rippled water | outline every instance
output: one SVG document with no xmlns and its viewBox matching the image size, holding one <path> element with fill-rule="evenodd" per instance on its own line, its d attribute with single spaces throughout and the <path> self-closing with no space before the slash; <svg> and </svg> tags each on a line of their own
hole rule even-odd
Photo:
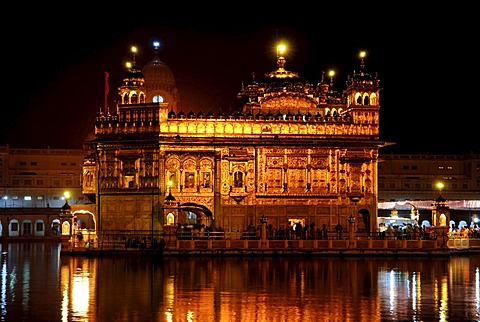
<svg viewBox="0 0 480 322">
<path fill-rule="evenodd" d="M 51 243 L 1 243 L 1 321 L 245 321 L 480 321 L 480 256 L 391 258 L 371 257 L 250 257 L 190 257 L 155 259 L 140 257 L 121 258 L 107 257 L 99 258 L 60 256 L 60 245 Z"/>
</svg>

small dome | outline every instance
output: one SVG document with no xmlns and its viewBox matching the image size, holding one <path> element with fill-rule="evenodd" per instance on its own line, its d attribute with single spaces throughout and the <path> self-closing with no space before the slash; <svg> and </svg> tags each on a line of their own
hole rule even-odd
<svg viewBox="0 0 480 322">
<path fill-rule="evenodd" d="M 192 110 L 191 109 L 187 116 L 189 119 L 195 118 L 196 116 L 194 111 Z"/>
<path fill-rule="evenodd" d="M 159 58 L 155 56 L 152 61 L 143 67 L 142 71 L 148 88 L 151 89 L 162 86 L 174 86 L 174 77 L 172 72 L 168 66 L 162 62 Z"/>
</svg>

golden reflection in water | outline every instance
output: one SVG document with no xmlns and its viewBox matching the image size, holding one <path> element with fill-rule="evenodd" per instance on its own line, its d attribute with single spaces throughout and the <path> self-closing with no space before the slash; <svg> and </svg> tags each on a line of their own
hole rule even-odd
<svg viewBox="0 0 480 322">
<path fill-rule="evenodd" d="M 96 261 L 91 261 L 89 258 L 75 257 L 68 261 L 69 265 L 63 265 L 60 271 L 60 275 L 62 290 L 62 297 L 61 314 L 63 322 L 74 321 L 81 321 L 85 322 L 92 321 L 96 320 L 88 318 L 93 315 L 91 311 L 95 311 L 91 304 L 95 302 L 94 299 L 96 284 Z"/>
<path fill-rule="evenodd" d="M 448 293 L 449 295 L 448 288 L 448 280 L 447 276 L 443 276 L 440 278 L 441 282 L 441 302 L 439 314 L 440 318 L 440 321 L 448 321 L 448 312 L 449 300 Z"/>
<path fill-rule="evenodd" d="M 475 316 L 477 316 L 480 295 L 478 266 L 473 275 L 468 268 L 472 264 L 467 260 L 463 260 L 457 271 L 449 269 L 455 260 L 448 259 L 431 262 L 421 260 L 409 261 L 370 260 L 320 259 L 300 260 L 266 258 L 228 259 L 216 258 L 166 259 L 156 264 L 149 263 L 145 259 L 136 261 L 87 259 L 71 258 L 61 269 L 62 292 L 62 321 L 100 321 L 106 317 L 119 321 L 132 321 L 142 316 L 150 321 L 290 321 L 382 321 L 391 319 L 404 320 L 427 320 L 424 316 L 433 317 L 440 321 L 450 321 L 452 314 L 452 296 L 458 301 L 458 294 L 454 294 L 455 283 L 462 280 L 475 282 Z"/>
<path fill-rule="evenodd" d="M 480 272 L 479 267 L 476 267 L 475 272 L 475 302 L 476 316 L 480 316 Z"/>
</svg>

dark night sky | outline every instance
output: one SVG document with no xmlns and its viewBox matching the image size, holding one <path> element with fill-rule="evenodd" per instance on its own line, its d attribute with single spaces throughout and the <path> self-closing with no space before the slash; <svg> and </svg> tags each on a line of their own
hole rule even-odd
<svg viewBox="0 0 480 322">
<path fill-rule="evenodd" d="M 334 80 L 336 89 L 343 90 L 346 76 L 359 68 L 358 51 L 367 50 L 366 71 L 379 74 L 381 88 L 381 140 L 396 142 L 393 147 L 383 148 L 380 152 L 409 153 L 459 153 L 480 152 L 477 91 L 478 79 L 477 29 L 473 21 L 464 16 L 474 9 L 437 9 L 435 16 L 427 10 L 423 12 L 405 7 L 372 11 L 361 9 L 347 13 L 340 7 L 311 10 L 307 13 L 283 8 L 283 15 L 240 9 L 223 13 L 224 18 L 218 18 L 218 13 L 207 14 L 169 13 L 151 10 L 163 18 L 136 16 L 132 13 L 97 12 L 85 8 L 72 12 L 38 14 L 33 8 L 30 15 L 18 15 L 18 23 L 11 25 L 2 22 L 2 29 L 8 31 L 3 40 L 8 46 L 4 68 L 3 96 L 8 98 L 2 109 L 0 138 L 2 145 L 8 144 L 12 147 L 55 148 L 81 148 L 86 135 L 93 130 L 93 121 L 104 100 L 104 72 L 109 72 L 110 108 L 113 109 L 113 98 L 125 72 L 124 62 L 131 59 L 130 45 L 138 46 L 137 62 L 141 67 L 154 57 L 150 44 L 153 39 L 161 40 L 163 47 L 158 57 L 173 71 L 180 94 L 180 107 L 185 111 L 227 111 L 234 103 L 243 82 L 250 82 L 253 71 L 257 77 L 276 68 L 274 47 L 278 40 L 285 40 L 290 48 L 286 55 L 286 69 L 297 72 L 314 84 L 320 82 L 322 70 L 336 69 L 337 75 Z"/>
</svg>

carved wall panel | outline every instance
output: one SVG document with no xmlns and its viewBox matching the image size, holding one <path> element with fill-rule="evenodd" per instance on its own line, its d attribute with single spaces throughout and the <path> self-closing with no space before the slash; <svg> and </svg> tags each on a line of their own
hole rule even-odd
<svg viewBox="0 0 480 322">
<path fill-rule="evenodd" d="M 289 169 L 287 172 L 287 176 L 288 192 L 291 193 L 305 193 L 306 191 L 307 185 L 306 170 L 302 169 Z"/>
<path fill-rule="evenodd" d="M 305 155 L 305 156 L 309 154 L 309 149 L 302 149 L 298 148 L 300 149 L 286 149 L 286 154 L 295 155 L 301 155 L 299 156 Z"/>
<path fill-rule="evenodd" d="M 323 155 L 325 156 L 312 156 L 311 159 L 310 164 L 313 169 L 324 169 L 328 168 L 329 164 L 328 162 L 329 160 L 328 155 Z"/>
<path fill-rule="evenodd" d="M 284 160 L 283 156 L 267 156 L 266 161 L 266 166 L 269 168 L 283 168 Z"/>
<path fill-rule="evenodd" d="M 306 169 L 307 167 L 308 161 L 308 157 L 306 156 L 288 156 L 287 160 L 287 164 L 289 169 Z"/>
<path fill-rule="evenodd" d="M 350 164 L 350 180 L 349 184 L 351 193 L 352 192 L 361 192 L 362 190 L 362 179 L 361 164 Z"/>
<path fill-rule="evenodd" d="M 312 170 L 310 171 L 311 181 L 311 192 L 315 194 L 322 193 L 326 193 L 327 191 L 327 170 Z"/>
<path fill-rule="evenodd" d="M 266 191 L 270 193 L 273 192 L 281 192 L 283 187 L 283 170 L 281 169 L 268 169 L 266 172 L 266 182 L 268 185 Z"/>
</svg>

